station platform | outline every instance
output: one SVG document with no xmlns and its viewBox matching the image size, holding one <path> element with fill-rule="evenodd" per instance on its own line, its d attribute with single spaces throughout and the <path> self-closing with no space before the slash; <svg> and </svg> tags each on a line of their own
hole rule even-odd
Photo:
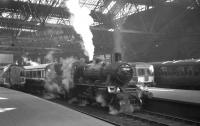
<svg viewBox="0 0 200 126">
<path fill-rule="evenodd" d="M 37 97 L 17 91 L 11 90 L 6 88 L 0 87 L 0 126 L 113 126 L 110 124 L 105 122 L 73 110 L 52 102 L 41 99 Z"/>
<path fill-rule="evenodd" d="M 198 104 L 200 105 L 200 89 L 199 91 L 197 90 L 186 90 L 174 89 L 158 88 L 153 87 L 149 87 L 145 90 L 151 91 L 149 92 L 152 92 L 153 96 L 153 98 L 157 98 L 169 100 L 178 101 L 187 103 Z"/>
</svg>

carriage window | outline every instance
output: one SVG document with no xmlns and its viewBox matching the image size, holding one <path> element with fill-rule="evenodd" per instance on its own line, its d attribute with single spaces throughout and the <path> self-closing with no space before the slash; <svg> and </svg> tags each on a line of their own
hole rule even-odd
<svg viewBox="0 0 200 126">
<path fill-rule="evenodd" d="M 193 69 L 195 77 L 196 76 L 200 75 L 200 67 L 198 66 L 194 66 Z"/>
<path fill-rule="evenodd" d="M 138 75 L 140 76 L 145 75 L 145 70 L 143 69 L 138 69 Z"/>
<path fill-rule="evenodd" d="M 173 67 L 168 67 L 167 71 L 168 75 L 172 76 L 176 74 L 176 70 L 175 69 L 177 68 Z"/>
<path fill-rule="evenodd" d="M 179 76 L 184 76 L 185 74 L 185 70 L 183 66 L 181 66 L 176 69 L 176 70 Z"/>
<path fill-rule="evenodd" d="M 30 77 L 30 71 L 26 71 L 26 77 Z"/>
<path fill-rule="evenodd" d="M 30 71 L 30 78 L 33 78 L 33 71 Z"/>
<path fill-rule="evenodd" d="M 41 74 L 42 76 L 40 77 L 44 78 L 45 76 L 45 71 L 44 70 L 40 71 L 43 73 Z"/>
<path fill-rule="evenodd" d="M 162 74 L 162 72 L 160 68 L 156 69 L 155 70 L 155 75 L 157 76 L 161 76 Z"/>
<path fill-rule="evenodd" d="M 190 67 L 187 67 L 187 75 L 192 76 L 193 74 L 193 70 L 192 66 L 188 66 Z"/>
<path fill-rule="evenodd" d="M 34 78 L 34 71 L 31 71 L 31 77 Z"/>
<path fill-rule="evenodd" d="M 167 67 L 163 67 L 159 68 L 161 69 L 161 74 L 165 76 L 167 75 Z"/>
<path fill-rule="evenodd" d="M 21 71 L 20 74 L 21 77 L 24 77 L 25 76 L 25 72 L 23 71 Z"/>
<path fill-rule="evenodd" d="M 41 76 L 41 71 L 37 71 L 37 77 L 40 78 L 41 78 L 42 74 Z"/>
<path fill-rule="evenodd" d="M 33 71 L 32 74 L 33 78 L 36 78 L 37 76 L 37 75 L 36 71 Z"/>
</svg>

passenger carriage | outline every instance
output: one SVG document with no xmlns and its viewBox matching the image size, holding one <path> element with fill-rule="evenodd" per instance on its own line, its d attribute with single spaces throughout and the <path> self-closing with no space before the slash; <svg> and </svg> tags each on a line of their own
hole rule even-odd
<svg viewBox="0 0 200 126">
<path fill-rule="evenodd" d="M 173 61 L 159 62 L 151 63 L 154 65 L 155 75 L 156 86 L 158 87 L 167 88 L 186 89 L 192 89 L 196 90 L 197 88 L 199 91 L 200 87 L 200 60 L 196 59 L 192 59 L 188 60 L 181 60 Z"/>
<path fill-rule="evenodd" d="M 155 84 L 154 81 L 154 72 L 153 65 L 149 64 L 150 63 L 138 62 L 130 62 L 132 63 L 128 63 L 132 65 L 133 69 L 133 77 L 131 81 L 131 83 L 134 83 L 138 85 L 149 86 L 153 86 Z"/>
<path fill-rule="evenodd" d="M 12 88 L 19 87 L 23 87 L 25 83 L 24 71 L 23 67 L 12 64 L 8 64 L 10 65 L 2 66 L 0 68 L 0 85 L 6 87 Z"/>
<path fill-rule="evenodd" d="M 44 90 L 45 86 L 45 83 L 47 83 L 47 81 L 55 81 L 55 80 L 58 76 L 62 76 L 60 75 L 63 73 L 59 72 L 58 67 L 60 67 L 60 65 L 58 64 L 53 63 L 50 63 L 46 64 L 42 64 L 35 66 L 24 66 L 25 71 L 25 75 L 26 81 L 25 88 L 28 89 Z M 59 79 L 60 81 L 62 80 L 60 79 Z M 50 79 L 52 80 L 49 80 Z"/>
</svg>

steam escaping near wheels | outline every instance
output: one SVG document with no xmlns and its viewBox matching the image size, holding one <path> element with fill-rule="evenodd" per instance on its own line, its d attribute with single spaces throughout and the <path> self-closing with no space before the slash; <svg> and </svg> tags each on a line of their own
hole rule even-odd
<svg viewBox="0 0 200 126">
<path fill-rule="evenodd" d="M 61 69 L 62 69 L 63 72 L 62 77 L 62 83 L 64 88 L 67 92 L 71 91 L 69 90 L 75 86 L 73 82 L 73 73 L 74 75 L 73 66 L 73 62 L 74 64 L 77 60 L 75 58 L 71 57 L 72 58 L 68 58 L 64 60 L 63 60 Z"/>
</svg>

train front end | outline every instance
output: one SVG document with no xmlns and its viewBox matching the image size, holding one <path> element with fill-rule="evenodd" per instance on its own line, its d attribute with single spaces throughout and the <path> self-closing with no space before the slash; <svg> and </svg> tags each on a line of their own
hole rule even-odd
<svg viewBox="0 0 200 126">
<path fill-rule="evenodd" d="M 107 64 L 103 63 L 98 63 L 96 64 L 92 63 L 88 64 L 80 63 L 75 63 L 74 70 L 73 75 L 74 73 L 74 90 L 72 90 L 72 93 L 82 101 L 85 100 L 92 102 L 96 102 L 102 106 L 108 106 L 110 110 L 117 110 L 117 112 L 121 112 L 125 110 L 128 110 L 132 112 L 136 110 L 136 105 L 138 109 L 138 107 L 141 106 L 141 100 L 139 95 L 140 95 L 135 85 L 130 85 L 130 81 L 132 80 L 133 73 L 133 69 L 131 65 L 127 63 L 121 62 L 118 62 L 114 63 Z M 113 111 L 109 112 L 113 115 Z"/>
</svg>

